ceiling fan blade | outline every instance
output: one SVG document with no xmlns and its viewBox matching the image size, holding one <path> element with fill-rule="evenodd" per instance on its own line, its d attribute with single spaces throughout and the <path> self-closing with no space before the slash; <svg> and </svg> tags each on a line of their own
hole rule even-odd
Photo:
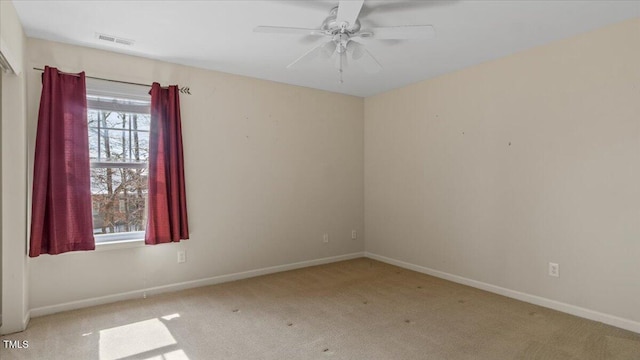
<svg viewBox="0 0 640 360">
<path fill-rule="evenodd" d="M 308 63 L 318 57 L 329 58 L 335 50 L 335 45 L 332 40 L 316 46 L 305 53 L 286 67 L 289 69 L 302 64 Z"/>
<path fill-rule="evenodd" d="M 376 73 L 382 70 L 382 66 L 378 62 L 366 49 L 364 45 L 352 40 L 348 45 L 347 50 L 356 66 L 368 73 Z"/>
<path fill-rule="evenodd" d="M 291 34 L 298 35 L 319 35 L 317 36 L 325 35 L 324 31 L 320 29 L 316 29 L 300 28 L 290 27 L 268 26 L 258 26 L 253 29 L 254 32 L 267 33 Z"/>
<path fill-rule="evenodd" d="M 370 37 L 376 39 L 395 39 L 399 40 L 406 39 L 430 39 L 435 37 L 435 30 L 433 26 L 429 25 L 411 25 L 407 26 L 378 27 L 369 29 L 362 33 L 368 35 L 362 37 Z"/>
<path fill-rule="evenodd" d="M 372 73 L 376 73 L 381 71 L 382 67 L 372 54 L 364 48 L 364 53 L 362 57 L 359 61 L 362 65 L 362 67 L 365 72 Z"/>
<path fill-rule="evenodd" d="M 348 27 L 355 24 L 364 2 L 364 0 L 340 0 L 336 19 L 336 24 L 341 24 L 346 22 Z"/>
</svg>

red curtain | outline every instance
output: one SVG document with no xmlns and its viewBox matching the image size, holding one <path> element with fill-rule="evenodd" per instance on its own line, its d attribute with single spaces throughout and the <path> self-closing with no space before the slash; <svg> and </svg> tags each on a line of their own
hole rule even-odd
<svg viewBox="0 0 640 360">
<path fill-rule="evenodd" d="M 85 74 L 67 74 L 59 72 L 56 68 L 45 67 L 42 81 L 43 85 L 38 119 L 34 166 L 30 244 L 29 257 L 36 257 L 42 254 L 56 254 L 72 251 L 95 249 L 91 203 L 90 174 Z"/>
<path fill-rule="evenodd" d="M 148 217 L 145 235 L 145 244 L 156 244 L 174 242 L 189 238 L 186 199 L 181 123 L 178 87 L 174 85 L 164 89 L 157 83 L 153 83 L 151 91 L 151 124 L 149 144 L 149 182 L 148 205 Z"/>
</svg>

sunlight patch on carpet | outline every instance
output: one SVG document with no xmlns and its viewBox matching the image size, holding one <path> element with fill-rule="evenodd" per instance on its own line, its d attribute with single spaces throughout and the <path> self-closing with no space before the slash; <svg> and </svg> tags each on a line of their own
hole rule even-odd
<svg viewBox="0 0 640 360">
<path fill-rule="evenodd" d="M 99 360 L 112 360 L 119 359 L 150 352 L 155 352 L 164 347 L 178 344 L 170 332 L 160 319 L 157 318 L 107 329 L 100 331 L 99 352 Z M 165 355 L 164 359 L 168 359 Z M 185 355 L 182 359 L 186 359 Z"/>
<path fill-rule="evenodd" d="M 179 350 L 172 351 L 164 354 L 144 359 L 145 360 L 189 360 L 189 359 L 183 350 L 179 349 Z"/>
</svg>

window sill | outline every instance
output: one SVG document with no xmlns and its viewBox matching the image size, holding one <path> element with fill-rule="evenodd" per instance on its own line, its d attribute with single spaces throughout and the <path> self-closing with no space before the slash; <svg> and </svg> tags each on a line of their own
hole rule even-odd
<svg viewBox="0 0 640 360">
<path fill-rule="evenodd" d="M 95 251 L 103 251 L 123 249 L 129 248 L 140 247 L 146 246 L 145 245 L 144 239 L 129 239 L 127 240 L 119 240 L 115 241 L 103 242 L 96 243 Z"/>
</svg>

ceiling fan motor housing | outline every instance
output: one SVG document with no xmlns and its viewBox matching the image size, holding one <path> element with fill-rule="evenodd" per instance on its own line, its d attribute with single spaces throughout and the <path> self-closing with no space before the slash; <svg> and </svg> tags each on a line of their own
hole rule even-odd
<svg viewBox="0 0 640 360">
<path fill-rule="evenodd" d="M 356 19 L 356 21 L 352 24 L 346 23 L 338 23 L 337 20 L 338 5 L 330 11 L 330 15 L 324 20 L 322 24 L 321 29 L 329 34 L 335 35 L 338 34 L 345 34 L 352 35 L 356 33 L 360 30 L 361 26 L 360 21 Z"/>
</svg>

